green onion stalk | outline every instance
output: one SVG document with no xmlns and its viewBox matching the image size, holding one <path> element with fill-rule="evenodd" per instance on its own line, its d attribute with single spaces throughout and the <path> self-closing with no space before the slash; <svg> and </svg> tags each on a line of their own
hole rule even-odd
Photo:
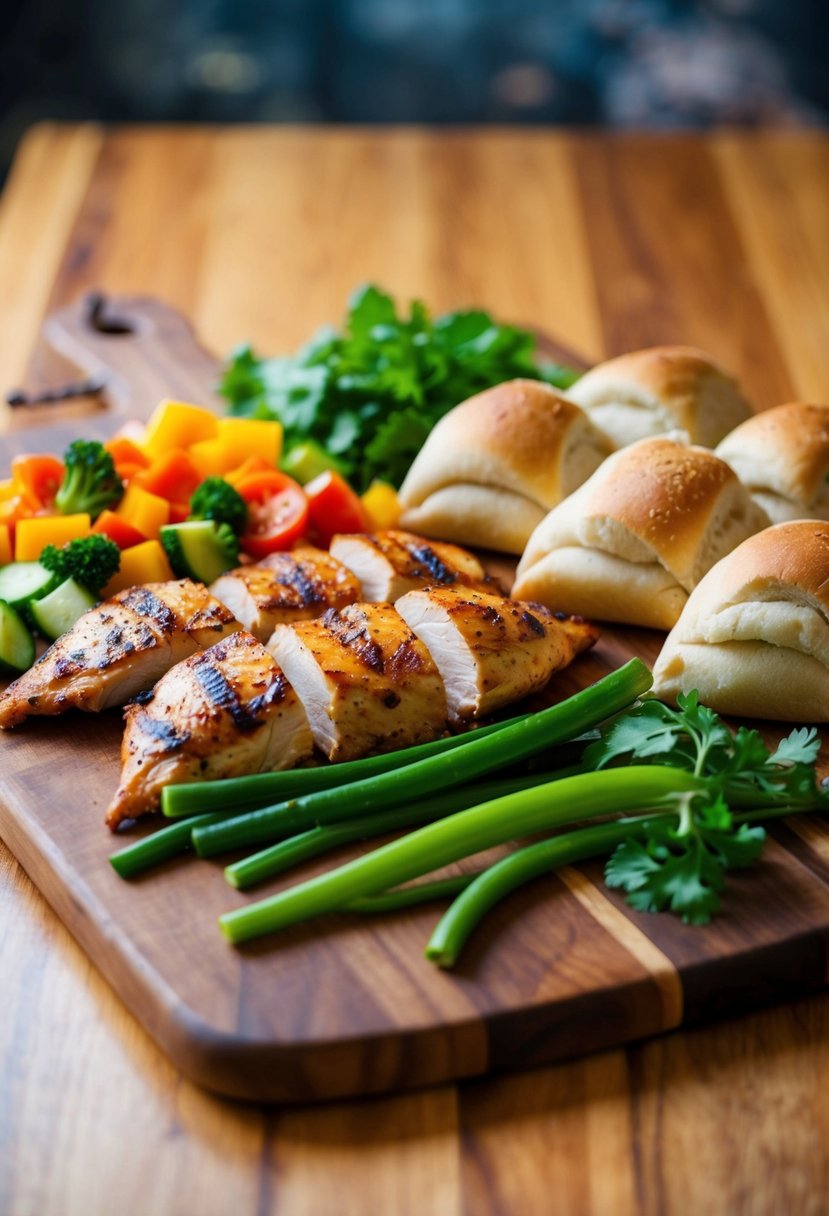
<svg viewBox="0 0 829 1216">
<path fill-rule="evenodd" d="M 576 737 L 635 701 L 653 683 L 650 671 L 640 660 L 635 659 L 559 704 L 506 726 L 489 736 L 467 738 L 465 746 L 409 764 L 404 769 L 387 772 L 343 786 L 309 794 L 220 822 L 196 826 L 191 837 L 197 853 L 205 857 L 231 850 L 275 841 L 324 824 L 339 822 L 399 805 L 402 792 L 408 801 L 463 785 Z"/>
<path fill-rule="evenodd" d="M 666 766 L 637 766 L 574 776 L 501 797 L 444 818 L 327 873 L 268 898 L 225 914 L 219 918 L 220 927 L 230 942 L 239 943 L 342 908 L 357 899 L 378 894 L 464 858 L 510 840 L 590 818 L 658 809 L 676 800 L 677 793 L 705 792 L 705 782 L 691 774 Z"/>
</svg>

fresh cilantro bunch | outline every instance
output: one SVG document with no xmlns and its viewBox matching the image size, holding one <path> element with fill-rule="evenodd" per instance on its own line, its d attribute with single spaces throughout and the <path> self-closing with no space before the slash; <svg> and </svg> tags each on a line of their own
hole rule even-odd
<svg viewBox="0 0 829 1216">
<path fill-rule="evenodd" d="M 603 738 L 586 749 L 585 765 L 597 769 L 626 762 L 667 764 L 690 772 L 702 781 L 701 791 L 676 794 L 676 812 L 636 822 L 629 839 L 618 845 L 606 864 L 605 877 L 608 886 L 624 890 L 632 907 L 645 911 L 671 910 L 693 925 L 707 922 L 718 906 L 727 870 L 748 867 L 761 855 L 766 831 L 751 820 L 810 808 L 829 799 L 816 785 L 815 762 L 821 745 L 814 728 L 795 728 L 771 753 L 757 731 L 741 727 L 733 735 L 713 710 L 699 704 L 697 692 L 679 696 L 677 710 L 652 699 L 618 717 Z"/>
<path fill-rule="evenodd" d="M 537 378 L 563 390 L 577 380 L 577 372 L 536 359 L 536 336 L 513 326 L 498 324 L 485 310 L 454 312 L 432 319 L 423 304 L 414 300 L 407 315 L 399 316 L 393 299 L 375 286 L 365 285 L 352 296 L 341 332 L 325 327 L 293 355 L 261 359 L 247 345 L 236 349 L 226 367 L 220 388 L 235 415 L 278 419 L 285 429 L 286 449 L 310 438 L 321 444 L 356 488 L 363 491 L 375 477 L 399 485 L 434 424 L 453 407 L 475 393 L 515 377 Z"/>
</svg>

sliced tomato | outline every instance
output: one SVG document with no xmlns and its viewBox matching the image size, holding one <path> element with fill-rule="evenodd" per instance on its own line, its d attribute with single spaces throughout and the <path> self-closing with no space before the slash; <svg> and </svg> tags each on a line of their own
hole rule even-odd
<svg viewBox="0 0 829 1216">
<path fill-rule="evenodd" d="M 330 470 L 320 474 L 304 487 L 308 500 L 312 537 L 322 546 L 327 548 L 334 534 L 345 532 L 367 532 L 371 526 L 370 518 L 361 500 L 340 474 Z"/>
<path fill-rule="evenodd" d="M 301 486 L 285 474 L 272 469 L 252 473 L 236 482 L 235 488 L 248 504 L 248 523 L 240 542 L 244 551 L 254 558 L 262 558 L 273 552 L 288 549 L 306 532 L 308 520 L 308 501 Z"/>
<path fill-rule="evenodd" d="M 170 511 L 170 515 L 169 520 L 170 524 L 176 524 L 184 522 L 188 520 L 190 516 L 190 506 L 189 502 L 176 501 L 174 500 L 169 503 Z"/>
<path fill-rule="evenodd" d="M 147 537 L 121 516 L 106 508 L 98 517 L 92 529 L 94 533 L 102 534 L 108 537 L 123 550 L 146 541 Z"/>
<path fill-rule="evenodd" d="M 29 509 L 36 510 L 52 506 L 58 489 L 64 476 L 64 464 L 59 458 L 49 455 L 37 454 L 14 457 L 11 465 L 12 481 Z"/>
</svg>

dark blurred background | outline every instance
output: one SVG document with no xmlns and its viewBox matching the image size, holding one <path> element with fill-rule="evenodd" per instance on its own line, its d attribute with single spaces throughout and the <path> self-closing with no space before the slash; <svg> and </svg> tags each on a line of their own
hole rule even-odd
<svg viewBox="0 0 829 1216">
<path fill-rule="evenodd" d="M 281 122 L 572 123 L 618 127 L 691 128 L 716 124 L 812 124 L 829 122 L 829 0 L 246 0 L 8 0 L 0 82 L 0 169 L 5 170 L 22 131 L 38 120 Z"/>
</svg>

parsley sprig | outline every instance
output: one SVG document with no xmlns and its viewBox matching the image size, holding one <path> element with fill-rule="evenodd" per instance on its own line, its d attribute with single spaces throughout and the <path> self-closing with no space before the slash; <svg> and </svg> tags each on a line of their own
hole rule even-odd
<svg viewBox="0 0 829 1216">
<path fill-rule="evenodd" d="M 749 806 L 778 814 L 813 808 L 827 797 L 817 788 L 814 765 L 821 745 L 814 728 L 796 728 L 771 752 L 757 731 L 740 726 L 733 735 L 715 712 L 699 703 L 697 692 L 679 696 L 677 709 L 651 699 L 618 718 L 604 737 L 587 749 L 584 759 L 595 770 L 624 762 L 665 762 L 693 774 L 705 783 L 700 791 L 677 794 L 675 814 L 643 821 L 644 839 L 632 837 L 619 844 L 605 865 L 606 885 L 626 891 L 629 905 L 644 912 L 670 910 L 692 925 L 706 923 L 717 909 L 727 870 L 749 867 L 761 854 L 766 836 L 764 827 L 749 822 L 732 808 Z"/>
<path fill-rule="evenodd" d="M 399 313 L 393 298 L 373 285 L 365 285 L 352 294 L 342 329 L 322 328 L 294 354 L 262 359 L 248 346 L 240 346 L 229 359 L 220 387 L 234 415 L 279 419 L 285 430 L 286 451 L 310 439 L 321 444 L 356 488 L 363 491 L 375 477 L 399 485 L 434 424 L 455 405 L 477 392 L 516 377 L 539 379 L 563 390 L 577 380 L 577 372 L 537 358 L 534 333 L 497 322 L 483 310 L 458 311 L 433 318 L 418 300 Z"/>
</svg>

